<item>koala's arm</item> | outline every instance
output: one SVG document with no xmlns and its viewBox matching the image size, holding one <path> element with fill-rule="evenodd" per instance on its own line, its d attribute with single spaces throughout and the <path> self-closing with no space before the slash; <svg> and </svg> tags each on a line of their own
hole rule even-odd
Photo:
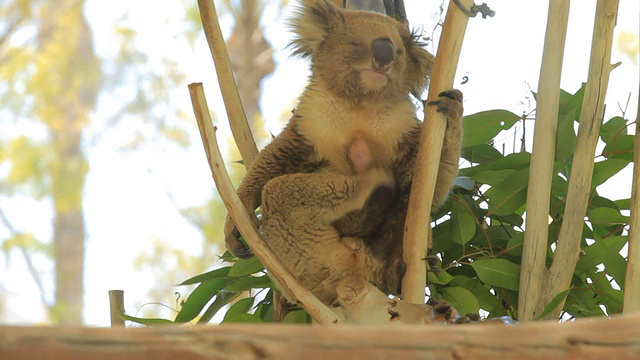
<svg viewBox="0 0 640 360">
<path fill-rule="evenodd" d="M 463 112 L 462 101 L 462 93 L 456 89 L 439 94 L 438 99 L 427 104 L 427 106 L 438 106 L 438 112 L 443 113 L 447 120 L 447 124 L 435 188 L 431 212 L 436 211 L 445 202 L 457 176 L 462 142 L 462 116 Z M 398 177 L 401 194 L 409 194 L 415 168 L 421 127 L 417 127 L 406 135 L 400 148 L 401 156 L 395 171 Z"/>
<path fill-rule="evenodd" d="M 305 166 L 310 165 L 310 158 L 313 152 L 313 146 L 301 135 L 296 130 L 294 124 L 290 123 L 280 134 L 259 153 L 254 162 L 248 170 L 237 191 L 238 195 L 247 209 L 253 211 L 260 205 L 262 189 L 268 181 L 276 177 L 286 174 L 305 171 Z"/>
<path fill-rule="evenodd" d="M 311 158 L 315 148 L 296 130 L 295 122 L 293 119 L 280 134 L 260 152 L 250 167 L 237 190 L 238 195 L 250 215 L 254 213 L 255 209 L 260 206 L 262 190 L 268 181 L 281 175 L 300 172 L 308 172 L 313 165 Z M 245 258 L 252 256 L 250 251 L 239 239 L 240 235 L 231 218 L 227 216 L 224 229 L 225 243 L 228 249 L 234 256 Z"/>
</svg>

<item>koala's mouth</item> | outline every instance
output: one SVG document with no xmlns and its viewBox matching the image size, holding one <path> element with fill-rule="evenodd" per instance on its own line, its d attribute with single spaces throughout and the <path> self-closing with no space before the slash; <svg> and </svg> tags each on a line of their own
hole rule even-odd
<svg viewBox="0 0 640 360">
<path fill-rule="evenodd" d="M 386 69 L 386 71 L 378 71 L 371 69 L 361 69 L 360 74 L 361 84 L 366 91 L 376 91 L 381 89 L 387 85 L 390 80 L 388 75 L 389 69 Z"/>
</svg>

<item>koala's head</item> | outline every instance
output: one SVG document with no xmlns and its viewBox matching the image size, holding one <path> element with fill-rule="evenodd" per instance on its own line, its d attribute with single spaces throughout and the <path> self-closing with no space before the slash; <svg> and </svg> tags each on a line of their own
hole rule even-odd
<svg viewBox="0 0 640 360">
<path fill-rule="evenodd" d="M 340 9 L 327 0 L 301 0 L 299 10 L 292 19 L 291 24 L 295 37 L 291 44 L 294 54 L 309 58 L 312 63 L 313 81 L 320 82 L 336 95 L 352 100 L 387 97 L 405 96 L 410 92 L 417 96 L 423 91 L 427 84 L 434 57 L 423 48 L 416 35 L 411 32 L 407 24 L 401 23 L 388 16 L 372 12 Z"/>
</svg>

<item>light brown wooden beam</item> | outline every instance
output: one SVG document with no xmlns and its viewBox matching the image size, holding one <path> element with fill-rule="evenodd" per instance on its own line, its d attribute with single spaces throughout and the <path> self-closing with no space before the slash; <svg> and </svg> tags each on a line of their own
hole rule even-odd
<svg viewBox="0 0 640 360">
<path fill-rule="evenodd" d="M 131 329 L 26 327 L 0 327 L 0 359 L 77 360 L 81 359 L 102 360 L 146 360 L 257 359 L 391 359 L 621 359 L 634 359 L 640 354 L 640 314 L 629 314 L 610 319 L 602 318 L 563 324 L 547 321 L 512 326 L 479 324 L 442 326 L 403 326 L 394 328 L 354 326 L 330 327 L 295 325 L 249 325 L 245 324 L 204 327 L 167 327 Z"/>
</svg>

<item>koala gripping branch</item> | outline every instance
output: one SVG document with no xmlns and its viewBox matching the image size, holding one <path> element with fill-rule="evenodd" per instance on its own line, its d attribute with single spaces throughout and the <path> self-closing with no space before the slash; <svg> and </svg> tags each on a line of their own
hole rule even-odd
<svg viewBox="0 0 640 360">
<path fill-rule="evenodd" d="M 424 289 L 426 282 L 426 266 L 424 260 L 427 250 L 430 246 L 430 211 L 432 204 L 446 125 L 446 119 L 432 106 L 426 106 L 423 129 L 421 137 L 409 203 L 409 209 L 405 224 L 404 248 L 403 257 L 407 270 L 402 283 L 402 293 L 404 300 L 413 303 L 424 303 Z M 462 44 L 468 21 L 468 17 L 452 0 L 448 8 L 436 57 L 429 88 L 428 101 L 435 100 L 441 92 L 452 88 Z M 470 8 L 473 4 L 473 0 L 460 0 L 461 5 Z"/>
<path fill-rule="evenodd" d="M 226 170 L 216 139 L 203 88 L 201 83 L 193 83 L 188 86 L 194 111 L 211 171 L 217 188 L 226 207 L 251 248 L 271 275 L 276 279 L 279 284 L 296 297 L 299 303 L 315 321 L 321 324 L 338 324 L 340 320 L 337 315 L 333 312 L 300 284 L 284 266 L 268 247 L 261 237 L 237 195 Z"/>
</svg>

